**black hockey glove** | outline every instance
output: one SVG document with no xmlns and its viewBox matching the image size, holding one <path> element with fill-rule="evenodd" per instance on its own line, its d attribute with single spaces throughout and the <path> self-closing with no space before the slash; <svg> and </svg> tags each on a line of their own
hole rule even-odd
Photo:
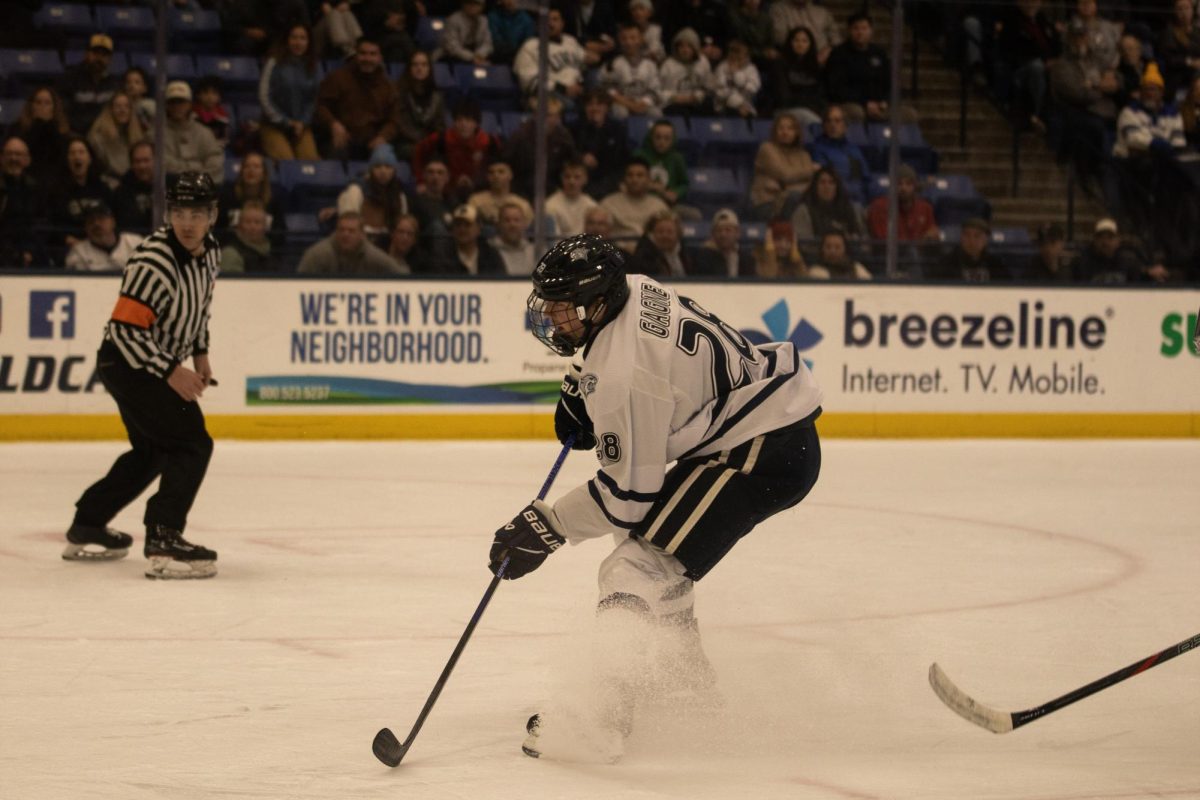
<svg viewBox="0 0 1200 800">
<path fill-rule="evenodd" d="M 509 561 L 502 577 L 507 580 L 519 578 L 538 568 L 549 554 L 563 545 L 566 540 L 557 532 L 558 522 L 553 510 L 541 500 L 536 500 L 518 514 L 510 523 L 497 531 L 490 552 L 489 569 L 495 575 L 507 556 Z"/>
<path fill-rule="evenodd" d="M 593 424 L 587 413 L 582 394 L 579 387 L 578 368 L 573 367 L 564 377 L 561 387 L 560 397 L 555 414 L 555 432 L 560 443 L 565 444 L 570 436 L 574 436 L 572 450 L 593 450 L 597 445 L 597 440 L 594 434 Z"/>
</svg>

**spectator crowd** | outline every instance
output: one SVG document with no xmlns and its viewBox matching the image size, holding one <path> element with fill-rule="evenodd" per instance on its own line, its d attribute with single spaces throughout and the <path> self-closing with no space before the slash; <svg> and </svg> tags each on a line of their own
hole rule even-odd
<svg viewBox="0 0 1200 800">
<path fill-rule="evenodd" d="M 851 133 L 890 123 L 891 61 L 866 12 L 840 18 L 813 0 L 585 0 L 551 5 L 547 70 L 539 75 L 535 12 L 523 0 L 362 0 L 356 2 L 171 0 L 175 13 L 212 13 L 220 23 L 199 50 L 254 63 L 254 82 L 208 73 L 170 79 L 157 109 L 144 61 L 130 57 L 149 43 L 104 27 L 61 31 L 17 7 L 6 45 L 32 41 L 62 52 L 67 66 L 51 77 L 15 71 L 0 76 L 5 97 L 22 96 L 0 150 L 0 267 L 117 270 L 152 225 L 154 158 L 160 152 L 167 174 L 203 170 L 222 186 L 218 224 L 227 271 L 362 275 L 523 275 L 533 270 L 534 194 L 545 189 L 545 230 L 553 239 L 592 231 L 615 237 L 628 252 L 632 271 L 658 275 L 869 279 L 878 273 L 889 225 L 887 197 L 874 175 L 880 169 Z M 1108 19 L 1088 0 L 1055 17 L 1037 0 L 961 4 L 948 33 L 964 42 L 964 64 L 1004 97 L 1020 123 L 1059 137 L 1111 210 L 1083 254 L 1072 255 L 1060 226 L 1048 222 L 1021 259 L 996 253 L 986 209 L 947 221 L 924 194 L 930 170 L 905 163 L 898 172 L 896 232 L 912 253 L 909 276 L 948 281 L 1010 280 L 1152 282 L 1195 279 L 1200 226 L 1146 242 L 1121 233 L 1153 229 L 1171 212 L 1163 198 L 1187 189 L 1188 171 L 1173 168 L 1196 146 L 1200 89 L 1200 37 L 1190 0 L 1177 0 L 1170 21 L 1133 12 Z M 531 113 L 542 81 L 547 93 L 545 187 L 536 186 L 537 127 Z M 688 133 L 700 126 L 743 132 L 725 145 L 702 146 Z M 736 192 L 698 187 L 698 175 L 710 166 L 736 178 Z M 918 123 L 915 107 L 898 109 L 902 123 Z M 162 140 L 155 141 L 155 115 L 163 114 Z"/>
</svg>

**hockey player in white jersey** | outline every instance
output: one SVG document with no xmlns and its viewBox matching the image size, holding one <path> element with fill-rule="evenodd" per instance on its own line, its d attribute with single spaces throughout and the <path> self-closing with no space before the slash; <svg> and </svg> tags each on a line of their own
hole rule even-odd
<svg viewBox="0 0 1200 800">
<path fill-rule="evenodd" d="M 821 391 L 791 342 L 752 346 L 735 329 L 688 298 L 642 275 L 625 275 L 625 254 L 610 242 L 591 234 L 565 239 L 543 256 L 535 270 L 527 314 L 534 335 L 555 353 L 575 359 L 564 381 L 554 424 L 561 441 L 573 436 L 576 449 L 595 449 L 601 466 L 593 478 L 550 505 L 536 500 L 494 535 L 489 566 L 494 574 L 508 558 L 503 579 L 517 579 L 534 570 L 559 546 L 615 533 L 616 547 L 599 568 L 598 620 L 629 621 L 674 644 L 665 648 L 636 645 L 637 656 L 656 659 L 652 664 L 614 664 L 599 677 L 611 683 L 608 706 L 598 717 L 611 731 L 608 759 L 620 754 L 620 738 L 629 733 L 639 689 L 661 696 L 675 688 L 708 689 L 716 679 L 702 651 L 693 609 L 693 588 L 757 523 L 803 500 L 819 474 L 820 452 L 815 422 L 820 413 Z M 541 756 L 554 721 L 533 717 L 524 749 L 529 756 Z M 691 685 L 671 687 L 672 680 Z"/>
</svg>

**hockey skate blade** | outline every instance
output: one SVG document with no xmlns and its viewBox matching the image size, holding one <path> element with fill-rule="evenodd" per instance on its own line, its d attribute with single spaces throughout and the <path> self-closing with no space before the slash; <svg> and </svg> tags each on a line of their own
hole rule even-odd
<svg viewBox="0 0 1200 800">
<path fill-rule="evenodd" d="M 1007 733 L 1013 730 L 1012 714 L 991 708 L 976 701 L 957 687 L 937 664 L 933 663 L 929 670 L 929 682 L 933 690 L 946 706 L 966 720 L 985 729 L 998 734 Z"/>
<path fill-rule="evenodd" d="M 150 565 L 144 574 L 149 579 L 168 580 L 193 579 L 204 579 L 214 577 L 217 573 L 215 560 L 191 561 L 181 561 L 165 556 L 153 556 L 149 558 Z"/>
<path fill-rule="evenodd" d="M 372 743 L 372 750 L 377 759 L 387 766 L 393 768 L 397 767 L 403 758 L 406 751 L 391 730 L 385 727 L 376 734 Z"/>
<path fill-rule="evenodd" d="M 547 737 L 544 723 L 531 729 L 527 728 L 528 734 L 521 747 L 523 753 L 529 757 L 567 763 L 609 765 L 617 764 L 624 754 L 624 737 L 616 730 L 595 728 L 590 725 L 576 727 L 577 720 L 558 717 L 559 725 L 552 727 Z"/>
<path fill-rule="evenodd" d="M 129 553 L 128 548 L 104 548 L 100 545 L 91 545 L 68 543 L 62 553 L 62 558 L 69 561 L 92 562 L 114 561 L 125 557 Z M 88 549 L 89 546 L 101 548 L 98 550 Z"/>
</svg>

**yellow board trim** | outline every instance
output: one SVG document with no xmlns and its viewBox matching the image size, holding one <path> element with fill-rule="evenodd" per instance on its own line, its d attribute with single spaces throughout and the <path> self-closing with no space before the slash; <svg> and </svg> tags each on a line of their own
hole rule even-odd
<svg viewBox="0 0 1200 800">
<path fill-rule="evenodd" d="M 817 422 L 822 436 L 838 438 L 1200 438 L 1200 413 L 1158 414 L 992 414 L 914 413 L 908 414 L 826 413 Z M 547 413 L 515 414 L 301 415 L 208 415 L 208 431 L 217 439 L 304 440 L 454 439 L 467 440 L 498 439 L 548 439 L 553 437 L 553 418 Z M 115 415 L 0 415 L 0 441 L 117 440 L 126 438 L 120 418 Z"/>
</svg>

